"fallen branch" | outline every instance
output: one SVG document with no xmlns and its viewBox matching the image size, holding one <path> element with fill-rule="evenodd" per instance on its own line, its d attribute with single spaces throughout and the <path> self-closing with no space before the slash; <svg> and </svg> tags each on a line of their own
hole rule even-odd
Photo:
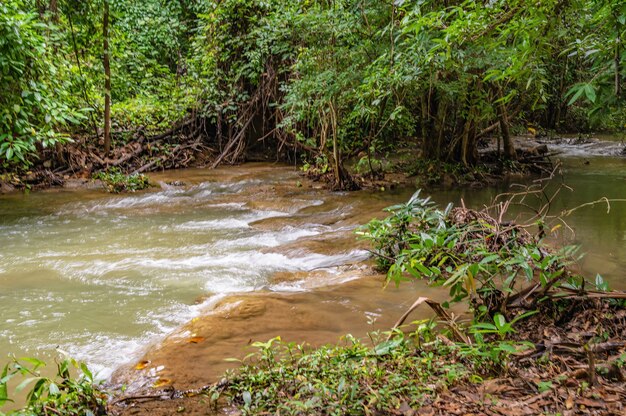
<svg viewBox="0 0 626 416">
<path fill-rule="evenodd" d="M 179 144 L 172 150 L 170 154 L 164 155 L 161 156 L 142 166 L 131 173 L 132 175 L 144 172 L 152 167 L 157 163 L 162 162 L 166 160 L 177 152 L 189 148 L 195 148 L 200 145 L 199 141 L 186 145 Z"/>
<path fill-rule="evenodd" d="M 440 304 L 426 297 L 419 297 L 414 303 L 402 316 L 395 324 L 392 329 L 392 332 L 388 338 L 389 339 L 393 333 L 399 326 L 403 324 L 407 317 L 418 307 L 425 302 L 441 319 L 443 319 L 453 332 L 453 334 L 458 341 L 471 345 L 472 343 L 469 337 L 460 330 L 450 315 L 444 310 Z"/>
</svg>

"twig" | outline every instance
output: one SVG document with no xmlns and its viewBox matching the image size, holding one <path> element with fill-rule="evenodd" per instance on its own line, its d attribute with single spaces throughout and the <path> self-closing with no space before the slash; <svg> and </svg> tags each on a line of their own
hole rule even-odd
<svg viewBox="0 0 626 416">
<path fill-rule="evenodd" d="M 171 399 L 171 395 L 161 394 L 157 395 L 145 395 L 129 396 L 118 399 L 110 403 L 109 402 L 109 406 L 114 406 L 120 403 L 123 403 L 129 401 L 133 401 L 145 399 L 155 399 L 153 400 L 159 399 L 164 400 Z"/>
<path fill-rule="evenodd" d="M 595 386 L 597 381 L 596 369 L 595 368 L 595 358 L 592 350 L 589 346 L 589 344 L 585 344 L 584 347 L 585 352 L 586 350 L 588 361 L 589 369 L 588 373 L 590 386 Z"/>
<path fill-rule="evenodd" d="M 472 344 L 471 340 L 461 331 L 447 312 L 442 308 L 440 304 L 426 297 L 419 297 L 414 303 L 402 316 L 395 324 L 392 329 L 392 331 L 388 339 L 392 336 L 394 330 L 398 328 L 414 310 L 425 302 L 439 317 L 445 321 L 452 331 L 455 337 L 460 341 L 470 345 Z"/>
</svg>

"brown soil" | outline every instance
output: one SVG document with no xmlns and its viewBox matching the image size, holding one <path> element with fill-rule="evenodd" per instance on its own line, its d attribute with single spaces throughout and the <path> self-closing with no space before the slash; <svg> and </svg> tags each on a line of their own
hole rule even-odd
<svg viewBox="0 0 626 416">
<path fill-rule="evenodd" d="M 626 310 L 622 307 L 612 307 L 608 302 L 597 299 L 572 301 L 569 309 L 542 307 L 540 313 L 520 322 L 513 340 L 533 342 L 535 349 L 530 352 L 519 354 L 510 362 L 504 374 L 477 384 L 458 385 L 441 394 L 430 397 L 419 410 L 408 414 L 431 415 L 467 415 L 471 414 L 504 415 L 518 415 L 559 414 L 566 416 L 577 415 L 626 415 L 626 377 L 622 368 L 626 346 Z M 606 340 L 599 341 L 600 336 Z"/>
</svg>

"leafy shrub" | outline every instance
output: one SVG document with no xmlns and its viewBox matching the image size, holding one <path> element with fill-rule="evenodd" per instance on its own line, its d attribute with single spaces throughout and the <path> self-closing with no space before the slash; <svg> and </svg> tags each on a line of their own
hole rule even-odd
<svg viewBox="0 0 626 416">
<path fill-rule="evenodd" d="M 47 147 L 59 142 L 69 141 L 69 136 L 61 131 L 86 119 L 84 114 L 69 105 L 71 99 L 67 91 L 70 87 L 70 77 L 63 79 L 58 72 L 64 70 L 65 62 L 61 54 L 52 57 L 50 46 L 44 32 L 55 29 L 40 22 L 36 13 L 26 11 L 22 1 L 11 0 L 0 3 L 0 92 L 0 166 L 16 165 L 29 166 L 30 162 L 29 158 L 36 153 L 37 146 Z"/>
<path fill-rule="evenodd" d="M 105 408 L 107 396 L 95 385 L 93 375 L 84 363 L 79 363 L 72 359 L 64 359 L 57 363 L 57 372 L 55 378 L 42 377 L 38 370 L 46 364 L 42 361 L 34 358 L 23 358 L 19 360 L 15 359 L 5 366 L 0 377 L 0 407 L 12 400 L 8 397 L 7 382 L 16 376 L 21 376 L 25 379 L 16 388 L 17 394 L 32 385 L 26 396 L 27 403 L 23 409 L 9 412 L 8 415 L 32 416 L 53 414 L 62 416 L 79 415 L 93 416 L 106 414 Z M 72 376 L 73 372 L 80 372 L 80 376 L 76 377 Z"/>
<path fill-rule="evenodd" d="M 135 174 L 129 175 L 125 174 L 118 168 L 112 168 L 108 170 L 94 174 L 93 178 L 103 182 L 107 191 L 112 193 L 129 192 L 134 192 L 138 190 L 147 189 L 150 185 L 149 180 L 147 176 L 142 174 Z"/>
<path fill-rule="evenodd" d="M 426 396 L 453 383 L 470 379 L 472 367 L 457 361 L 460 351 L 455 345 L 447 346 L 435 340 L 428 350 L 417 349 L 411 338 L 428 335 L 419 331 L 408 336 L 400 334 L 392 339 L 377 343 L 371 348 L 349 335 L 345 337 L 346 345 L 330 346 L 313 349 L 291 343 L 284 343 L 278 338 L 252 344 L 258 350 L 246 358 L 236 374 L 227 374 L 227 383 L 213 388 L 212 400 L 222 396 L 238 406 L 244 414 L 321 414 L 362 415 L 365 407 L 374 413 L 381 412 L 386 414 L 404 403 L 416 408 Z M 481 358 L 481 363 L 487 365 L 488 359 Z M 467 356 L 473 356 L 474 352 L 463 352 Z"/>
<path fill-rule="evenodd" d="M 560 250 L 549 250 L 541 244 L 542 230 L 534 237 L 523 227 L 493 218 L 486 210 L 476 211 L 464 208 L 452 208 L 451 204 L 444 210 L 438 209 L 429 198 L 421 198 L 418 190 L 407 203 L 394 206 L 387 209 L 392 215 L 382 220 L 374 220 L 360 230 L 360 234 L 374 244 L 378 265 L 388 271 L 388 278 L 398 283 L 408 277 L 428 279 L 431 284 L 449 287 L 450 301 L 457 302 L 469 299 L 478 319 L 501 312 L 506 308 L 506 303 L 518 293 L 523 280 L 529 285 L 536 279 L 539 286 L 546 290 L 576 280 L 577 276 L 570 276 L 567 268 L 576 253 L 576 247 L 566 247 Z"/>
</svg>

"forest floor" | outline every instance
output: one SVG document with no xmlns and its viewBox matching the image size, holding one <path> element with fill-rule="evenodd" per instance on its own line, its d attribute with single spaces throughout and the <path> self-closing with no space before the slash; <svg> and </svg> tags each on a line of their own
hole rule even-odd
<svg viewBox="0 0 626 416">
<path fill-rule="evenodd" d="M 497 342 L 488 347 L 461 347 L 441 335 L 434 341 L 417 347 L 412 341 L 403 346 L 394 343 L 395 352 L 382 352 L 379 347 L 355 348 L 354 344 L 334 346 L 329 350 L 310 349 L 292 361 L 280 361 L 271 366 L 266 365 L 261 355 L 240 370 L 245 381 L 258 384 L 258 390 L 250 389 L 251 394 L 262 403 L 264 392 L 275 399 L 293 403 L 300 393 L 294 393 L 294 384 L 314 374 L 330 391 L 312 393 L 332 402 L 344 400 L 333 394 L 339 377 L 369 398 L 355 414 L 379 415 L 622 415 L 626 410 L 626 386 L 624 374 L 626 339 L 626 310 L 598 299 L 589 298 L 584 301 L 575 301 L 567 311 L 544 310 L 520 323 L 511 342 L 530 343 L 534 348 L 514 354 L 500 366 L 486 366 L 487 355 L 497 353 Z M 183 414 L 206 415 L 279 414 L 262 408 L 250 408 L 240 394 L 240 381 L 235 374 L 204 388 L 175 390 L 171 387 L 149 389 L 140 393 L 124 393 L 109 409 L 112 415 L 160 415 Z M 272 314 L 294 315 L 293 304 L 279 302 L 272 305 Z M 358 376 L 351 376 L 355 370 L 349 365 L 353 359 L 358 363 Z M 245 324 L 254 327 L 257 317 L 250 316 Z M 190 359 L 202 367 L 202 356 L 194 356 Z M 321 414 L 312 408 L 300 414 Z M 408 391 L 398 394 L 396 389 L 408 387 Z M 219 401 L 215 401 L 215 391 L 220 393 Z M 398 379 L 403 380 L 398 388 L 395 384 Z M 276 347 L 276 358 L 282 351 Z M 379 396 L 379 402 L 370 398 Z M 385 372 L 381 381 L 380 370 Z M 395 394 L 394 402 L 388 399 Z M 302 402 L 308 397 L 303 393 Z"/>
</svg>

